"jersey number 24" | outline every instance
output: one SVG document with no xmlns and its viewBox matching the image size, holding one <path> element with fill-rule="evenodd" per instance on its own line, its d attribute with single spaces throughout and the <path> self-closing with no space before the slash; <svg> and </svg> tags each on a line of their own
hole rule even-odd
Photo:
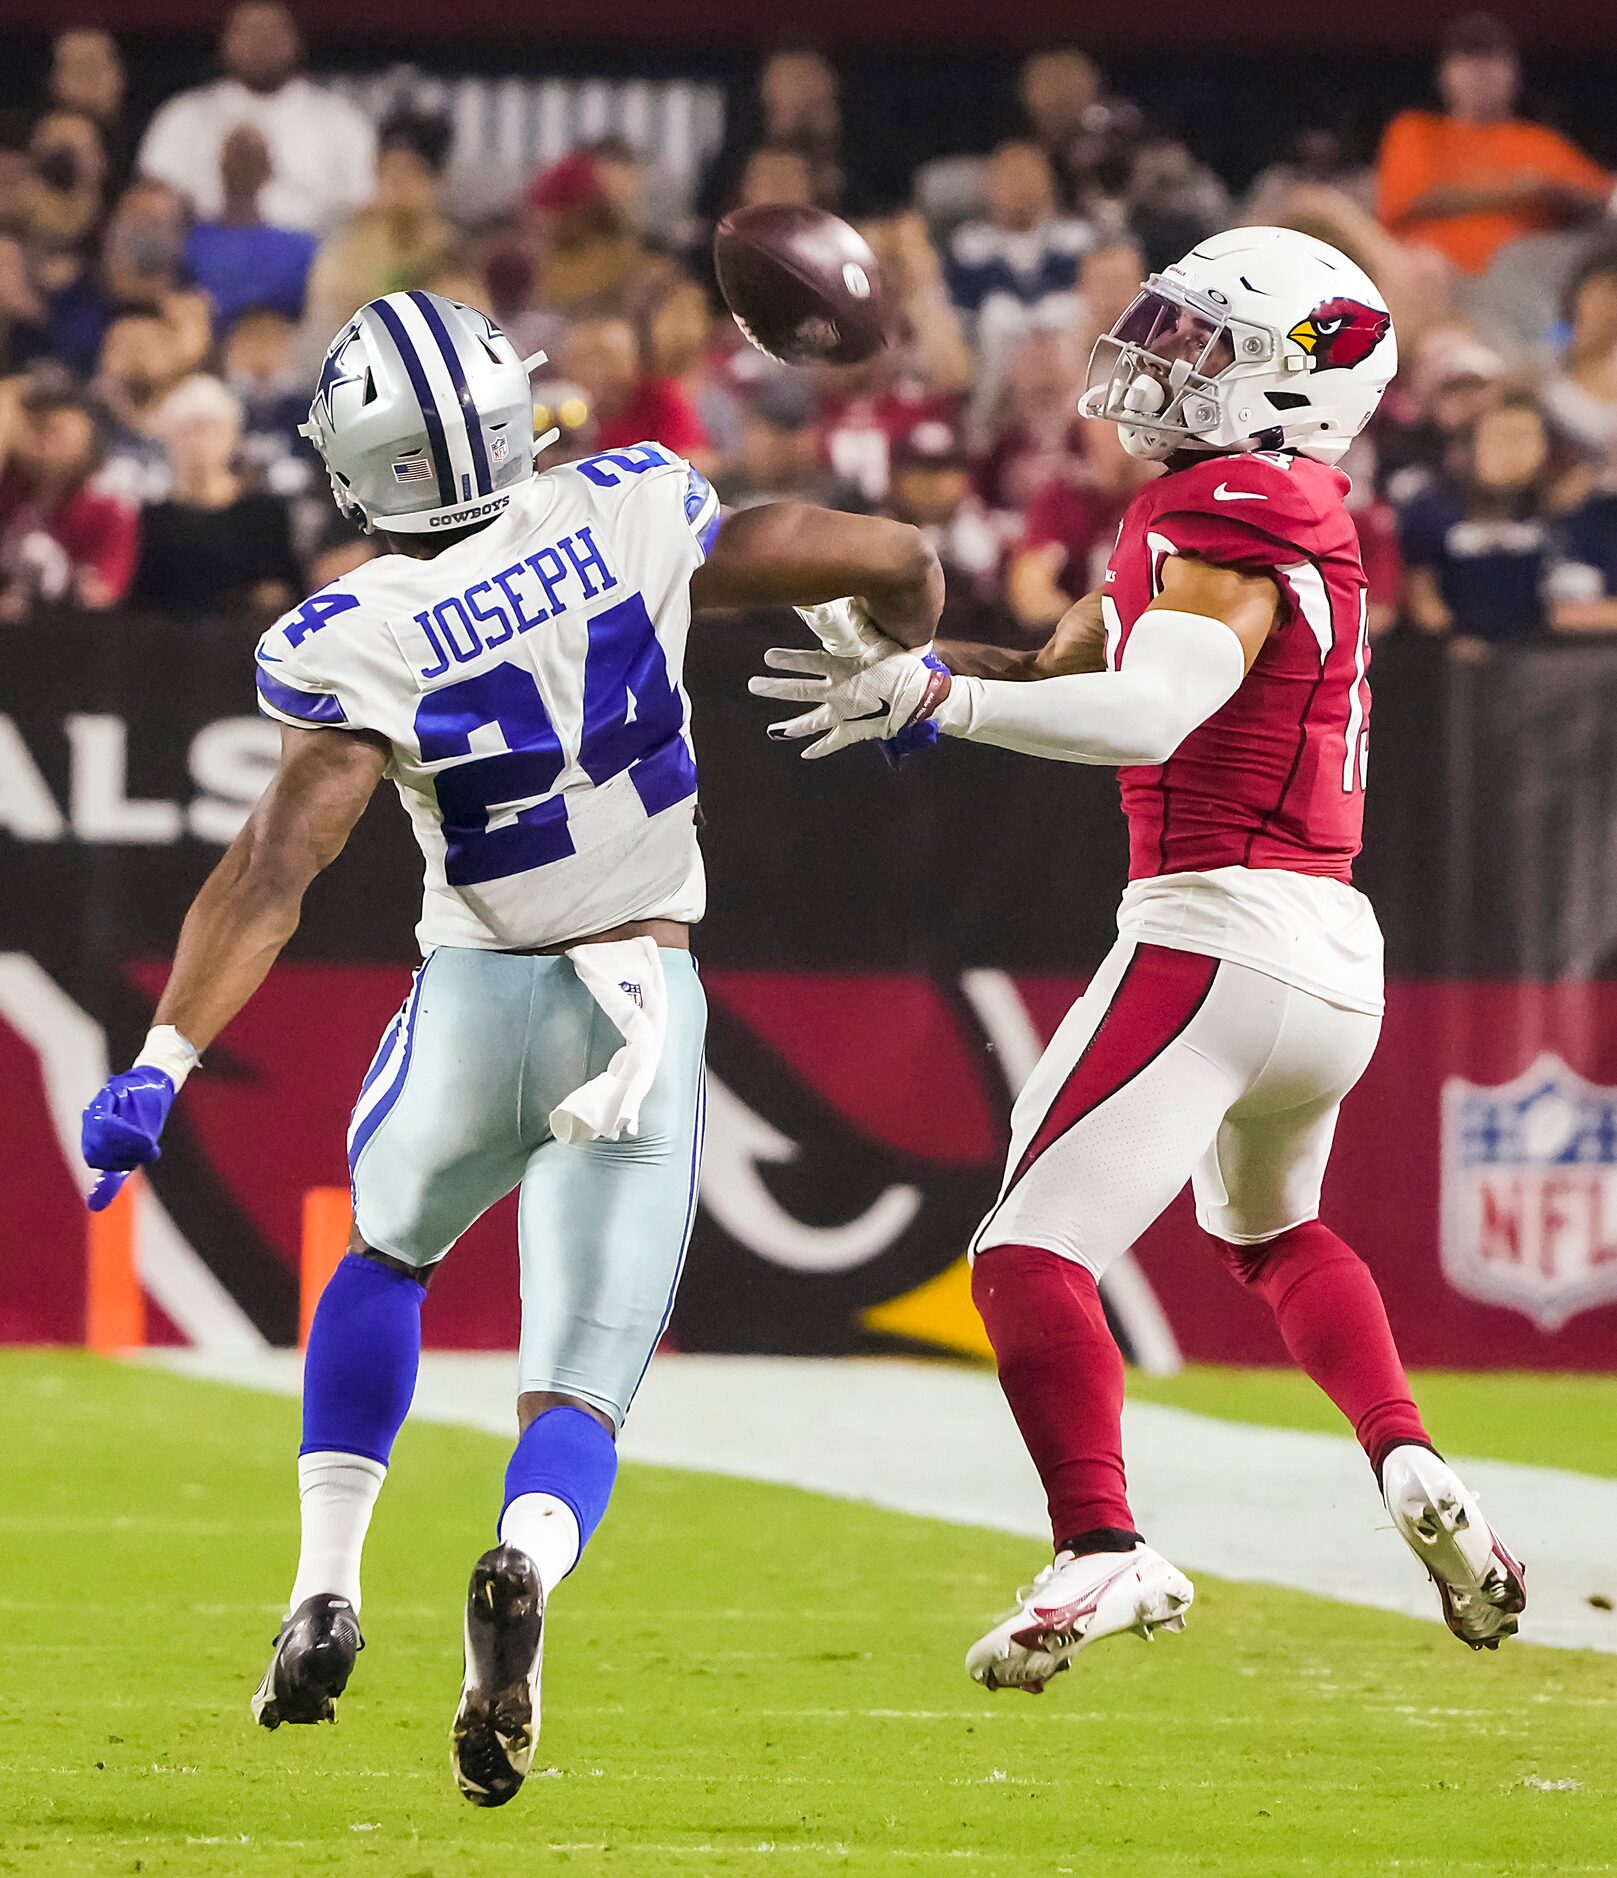
<svg viewBox="0 0 1617 1878">
<path fill-rule="evenodd" d="M 476 732 L 498 726 L 506 751 L 456 764 L 434 778 L 445 840 L 445 875 L 449 886 L 468 886 L 523 873 L 574 854 L 564 797 L 550 795 L 567 762 L 532 670 L 506 662 L 429 694 L 418 707 L 415 726 L 422 761 L 432 763 L 467 756 Z M 683 734 L 683 712 L 643 597 L 637 592 L 589 619 L 579 763 L 596 786 L 625 771 L 649 816 L 695 794 L 696 768 Z"/>
</svg>

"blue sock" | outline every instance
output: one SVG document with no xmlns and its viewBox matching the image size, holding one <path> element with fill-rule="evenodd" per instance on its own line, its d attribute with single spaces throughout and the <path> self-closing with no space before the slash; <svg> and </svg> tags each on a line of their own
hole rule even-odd
<svg viewBox="0 0 1617 1878">
<path fill-rule="evenodd" d="M 603 1517 L 615 1483 L 618 1462 L 614 1439 L 602 1424 L 579 1408 L 560 1406 L 544 1411 L 524 1430 L 508 1465 L 505 1478 L 505 1507 L 526 1494 L 545 1493 L 563 1502 L 572 1512 L 578 1524 L 580 1554 Z"/>
<path fill-rule="evenodd" d="M 414 1277 L 351 1252 L 338 1265 L 320 1298 L 311 1325 L 305 1361 L 302 1453 L 337 1450 L 361 1456 L 387 1466 L 394 1441 L 411 1405 L 419 1365 L 424 1288 Z"/>
</svg>

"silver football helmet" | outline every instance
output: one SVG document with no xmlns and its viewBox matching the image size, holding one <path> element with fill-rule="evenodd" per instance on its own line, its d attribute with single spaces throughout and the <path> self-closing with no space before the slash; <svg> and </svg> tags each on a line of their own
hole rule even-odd
<svg viewBox="0 0 1617 1878">
<path fill-rule="evenodd" d="M 307 423 L 300 427 L 325 462 L 338 508 L 365 529 L 424 534 L 457 528 L 494 516 L 534 473 L 535 456 L 557 433 L 535 439 L 529 375 L 545 354 L 522 361 L 498 326 L 479 310 L 423 290 L 391 293 L 362 307 L 335 337 L 327 353 Z"/>
</svg>

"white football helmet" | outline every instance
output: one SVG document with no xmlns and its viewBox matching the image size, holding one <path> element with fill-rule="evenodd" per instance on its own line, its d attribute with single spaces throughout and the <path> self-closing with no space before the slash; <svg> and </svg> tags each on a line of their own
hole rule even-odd
<svg viewBox="0 0 1617 1878">
<path fill-rule="evenodd" d="M 1335 461 L 1371 417 L 1397 368 L 1396 340 L 1385 301 L 1368 276 L 1340 251 L 1306 234 L 1271 226 L 1233 229 L 1198 243 L 1182 260 L 1145 281 L 1142 291 L 1092 353 L 1082 413 L 1118 423 L 1124 447 L 1135 456 L 1160 460 L 1182 450 L 1210 453 L 1289 449 L 1327 462 Z"/>
<path fill-rule="evenodd" d="M 546 355 L 521 360 L 501 329 L 483 312 L 430 292 L 407 291 L 388 294 L 361 307 L 334 339 L 326 355 L 308 422 L 299 427 L 325 461 L 338 509 L 365 528 L 418 534 L 456 528 L 494 516 L 533 474 L 535 455 L 559 433 L 536 439 L 529 373 Z"/>
</svg>

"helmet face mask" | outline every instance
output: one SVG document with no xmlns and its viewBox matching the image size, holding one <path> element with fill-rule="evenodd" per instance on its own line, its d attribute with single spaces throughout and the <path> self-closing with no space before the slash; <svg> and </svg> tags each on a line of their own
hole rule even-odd
<svg viewBox="0 0 1617 1878">
<path fill-rule="evenodd" d="M 1218 453 L 1284 448 L 1334 462 L 1372 414 L 1396 368 L 1397 356 L 1389 315 L 1373 283 L 1344 255 L 1313 238 L 1288 230 L 1250 227 L 1210 238 L 1174 266 L 1153 277 L 1092 353 L 1082 413 L 1117 423 L 1124 446 L 1132 455 L 1159 460 L 1182 450 Z"/>
<path fill-rule="evenodd" d="M 423 291 L 390 294 L 361 308 L 338 334 L 327 352 L 307 423 L 301 429 L 323 459 L 338 509 L 367 532 L 438 533 L 492 518 L 533 474 L 536 451 L 528 370 L 495 322 L 474 308 Z"/>
</svg>

